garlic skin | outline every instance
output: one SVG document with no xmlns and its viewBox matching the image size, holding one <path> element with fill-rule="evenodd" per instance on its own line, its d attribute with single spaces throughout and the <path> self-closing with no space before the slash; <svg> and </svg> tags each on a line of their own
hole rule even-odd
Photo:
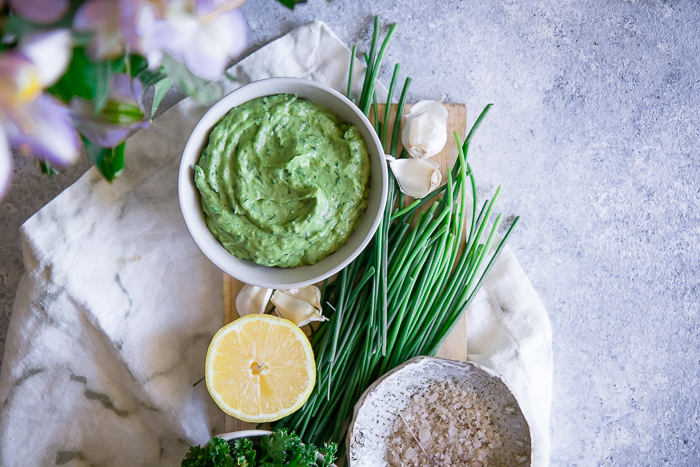
<svg viewBox="0 0 700 467">
<path fill-rule="evenodd" d="M 296 289 L 284 290 L 276 290 L 271 299 L 275 307 L 276 313 L 282 318 L 287 319 L 302 327 L 312 322 L 319 321 L 325 321 L 328 319 L 323 316 L 320 302 L 321 296 L 320 290 L 315 286 L 312 285 Z"/>
<path fill-rule="evenodd" d="M 409 113 L 405 115 L 406 120 L 404 124 L 401 136 L 403 146 L 413 158 L 430 158 L 442 151 L 447 141 L 447 126 L 448 110 L 441 104 L 446 99 L 444 95 L 439 101 L 424 100 L 414 105 Z"/>
<path fill-rule="evenodd" d="M 416 199 L 421 199 L 440 186 L 442 179 L 442 175 L 439 164 L 435 161 L 425 158 L 418 159 L 410 158 L 396 159 L 390 156 L 386 156 L 395 177 L 399 185 L 401 192 Z"/>
<path fill-rule="evenodd" d="M 261 287 L 245 284 L 236 297 L 236 309 L 240 317 L 250 314 L 260 314 L 264 313 L 272 294 L 272 289 L 263 288 Z"/>
</svg>

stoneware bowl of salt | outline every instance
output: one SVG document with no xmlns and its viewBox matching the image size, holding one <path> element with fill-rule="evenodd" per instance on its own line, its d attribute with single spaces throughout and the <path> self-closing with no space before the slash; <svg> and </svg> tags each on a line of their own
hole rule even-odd
<svg viewBox="0 0 700 467">
<path fill-rule="evenodd" d="M 365 467 L 382 466 L 530 466 L 532 449 L 530 429 L 510 388 L 490 370 L 474 363 L 427 357 L 416 357 L 386 374 L 367 389 L 355 406 L 353 419 L 348 432 L 349 466 Z"/>
</svg>

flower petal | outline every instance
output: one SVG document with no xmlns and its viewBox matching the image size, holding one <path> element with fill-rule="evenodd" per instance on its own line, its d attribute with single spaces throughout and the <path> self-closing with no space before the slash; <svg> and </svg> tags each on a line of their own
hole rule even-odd
<svg viewBox="0 0 700 467">
<path fill-rule="evenodd" d="M 112 81 L 110 91 L 110 96 L 109 100 L 119 102 L 128 102 L 137 105 L 141 108 L 143 108 L 143 104 L 141 99 L 143 92 L 142 84 L 140 80 L 132 77 L 125 73 L 120 73 L 112 76 Z"/>
<path fill-rule="evenodd" d="M 28 58 L 39 71 L 39 80 L 42 87 L 46 88 L 56 83 L 65 72 L 72 58 L 72 48 L 73 46 L 70 31 L 66 29 L 57 29 L 51 31 L 34 34 L 24 39 L 20 45 L 20 52 Z"/>
<path fill-rule="evenodd" d="M 38 69 L 31 63 L 27 57 L 16 53 L 1 53 L 0 58 L 0 101 L 0 106 L 6 112 L 13 114 L 21 113 L 21 107 L 30 102 L 33 102 L 41 92 L 40 77 Z"/>
<path fill-rule="evenodd" d="M 195 5 L 195 12 L 199 15 L 203 15 L 208 14 L 214 12 L 218 8 L 221 3 L 225 3 L 220 0 L 196 0 Z"/>
<path fill-rule="evenodd" d="M 193 73 L 205 79 L 214 80 L 222 75 L 230 59 L 235 57 L 243 51 L 246 43 L 246 26 L 242 13 L 238 10 L 232 10 L 221 14 L 210 24 L 199 23 L 198 27 L 194 32 L 188 47 L 184 49 L 184 62 Z"/>
<path fill-rule="evenodd" d="M 39 24 L 50 24 L 55 22 L 62 18 L 68 10 L 70 4 L 69 0 L 10 0 L 9 3 L 13 10 L 26 19 Z"/>
<path fill-rule="evenodd" d="M 120 12 L 118 18 L 121 34 L 126 44 L 130 47 L 132 51 L 143 54 L 140 37 L 136 32 L 136 25 L 139 13 L 142 6 L 142 0 L 119 0 Z"/>
<path fill-rule="evenodd" d="M 26 106 L 27 113 L 31 120 L 31 125 L 20 128 L 13 120 L 6 121 L 5 126 L 10 143 L 24 152 L 31 154 L 48 161 L 58 166 L 66 166 L 75 163 L 80 155 L 80 144 L 78 136 L 72 124 L 69 110 L 44 93 L 32 103 Z"/>
<path fill-rule="evenodd" d="M 225 9 L 240 2 L 222 2 L 218 1 L 201 7 L 207 11 L 214 7 L 215 11 L 203 16 L 195 15 L 185 9 L 167 8 L 161 13 L 153 4 L 144 4 L 137 12 L 134 32 L 139 36 L 138 48 L 147 59 L 151 68 L 159 66 L 164 52 L 186 65 L 192 73 L 207 80 L 214 80 L 222 75 L 230 59 L 238 55 L 244 49 L 246 41 L 246 27 L 242 13 L 237 9 L 229 10 Z"/>
<path fill-rule="evenodd" d="M 73 19 L 73 28 L 79 31 L 94 32 L 87 50 L 93 58 L 102 59 L 113 59 L 119 57 L 124 52 L 124 39 L 122 34 L 120 16 L 121 18 L 120 3 L 114 0 L 91 0 L 78 8 Z"/>
<path fill-rule="evenodd" d="M 185 12 L 174 13 L 166 19 L 159 18 L 152 5 L 148 4 L 140 9 L 137 18 L 135 29 L 136 34 L 140 37 L 140 47 L 143 54 L 148 58 L 149 68 L 159 67 L 163 52 L 167 52 L 179 61 L 184 59 L 184 51 L 191 47 L 191 40 L 198 25 L 195 17 Z"/>
<path fill-rule="evenodd" d="M 227 11 L 232 9 L 239 8 L 246 0 L 195 0 L 195 11 L 198 16 L 206 15 L 223 11 Z"/>
<path fill-rule="evenodd" d="M 13 165 L 12 153 L 11 153 L 4 130 L 0 126 L 0 201 L 7 192 L 10 185 L 12 175 Z"/>
</svg>

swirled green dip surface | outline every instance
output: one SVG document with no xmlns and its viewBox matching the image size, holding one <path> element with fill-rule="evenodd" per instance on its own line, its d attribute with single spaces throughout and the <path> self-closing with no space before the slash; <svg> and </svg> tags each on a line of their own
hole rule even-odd
<svg viewBox="0 0 700 467">
<path fill-rule="evenodd" d="M 210 133 L 209 141 L 194 169 L 196 185 L 200 193 L 207 226 L 227 251 L 239 257 L 267 266 L 293 267 L 299 265 L 314 264 L 339 248 L 346 242 L 367 205 L 369 188 L 370 164 L 366 144 L 356 126 L 340 122 L 332 112 L 317 104 L 286 93 L 255 99 L 233 109 L 219 121 Z"/>
</svg>

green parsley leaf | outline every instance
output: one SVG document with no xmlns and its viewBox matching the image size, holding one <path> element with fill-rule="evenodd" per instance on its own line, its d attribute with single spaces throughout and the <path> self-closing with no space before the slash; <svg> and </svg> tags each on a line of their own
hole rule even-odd
<svg viewBox="0 0 700 467">
<path fill-rule="evenodd" d="M 234 460 L 234 464 L 240 467 L 252 467 L 256 465 L 255 461 L 256 455 L 252 441 L 246 438 L 242 438 L 234 440 L 231 450 L 231 454 Z"/>
<path fill-rule="evenodd" d="M 295 467 L 301 467 L 316 466 L 316 461 L 318 456 L 318 452 L 315 446 L 311 445 L 306 445 L 298 444 L 290 454 L 287 462 L 284 466 Z"/>
<path fill-rule="evenodd" d="M 182 462 L 180 467 L 238 467 L 231 456 L 229 444 L 221 438 L 216 437 L 202 447 L 198 446 L 191 447 Z"/>
<path fill-rule="evenodd" d="M 324 460 L 320 467 L 329 467 L 337 458 L 337 452 L 338 448 L 337 444 L 333 443 L 325 443 L 323 449 L 320 453 L 324 456 Z"/>
<path fill-rule="evenodd" d="M 219 438 L 214 438 L 207 444 L 201 447 L 197 446 L 191 447 L 180 467 L 329 467 L 336 459 L 337 446 L 333 443 L 325 445 L 322 451 L 311 444 L 304 445 L 299 436 L 293 432 L 282 429 L 260 439 L 260 445 L 256 448 L 250 439 L 244 438 L 237 439 L 229 443 Z M 317 463 L 319 454 L 323 454 L 325 458 L 322 464 Z"/>
<path fill-rule="evenodd" d="M 294 433 L 288 434 L 287 429 L 282 429 L 262 438 L 261 443 L 261 449 L 262 453 L 261 462 L 266 461 L 278 464 L 283 464 L 285 460 L 287 450 L 290 450 L 296 447 L 296 445 L 300 443 L 298 436 Z"/>
</svg>

